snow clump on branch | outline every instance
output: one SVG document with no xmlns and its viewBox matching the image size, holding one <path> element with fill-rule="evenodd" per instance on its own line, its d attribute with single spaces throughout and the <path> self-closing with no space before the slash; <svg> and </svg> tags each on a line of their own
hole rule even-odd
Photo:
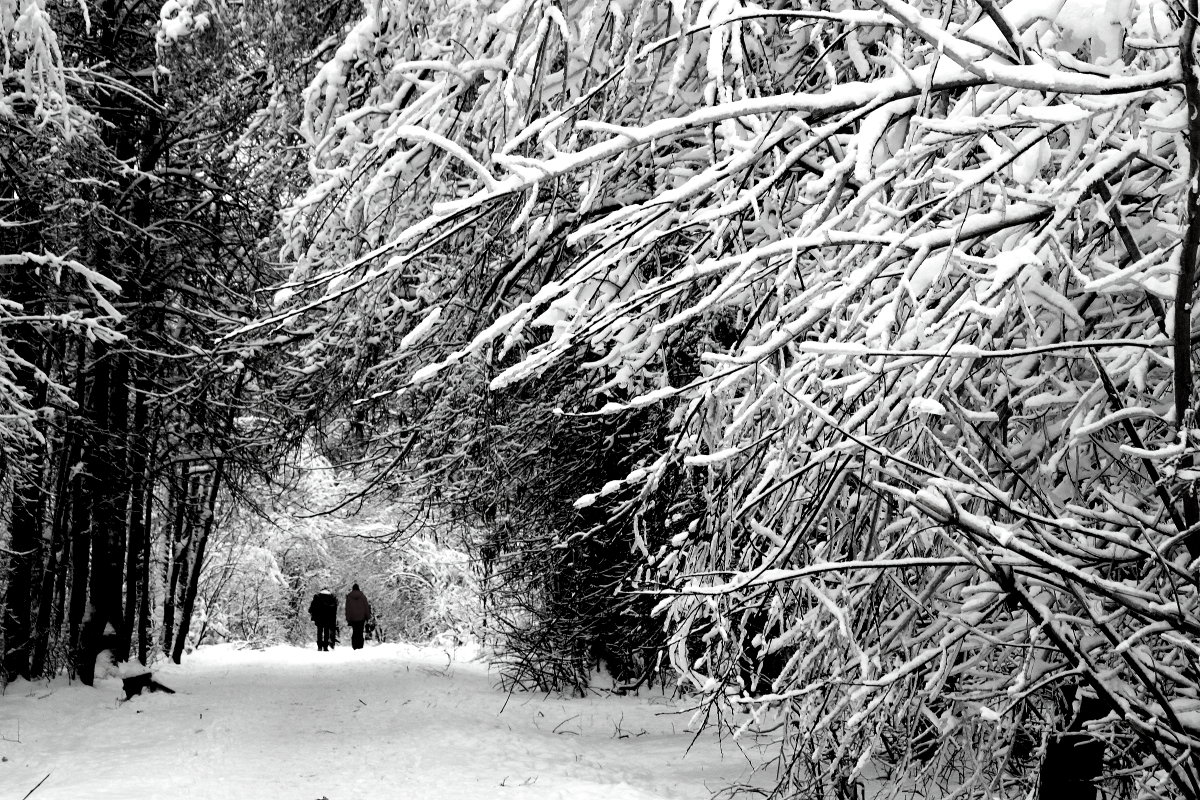
<svg viewBox="0 0 1200 800">
<path fill-rule="evenodd" d="M 167 0 L 160 9 L 159 22 L 155 33 L 156 44 L 160 49 L 168 47 L 207 29 L 210 23 L 210 11 L 199 9 L 203 0 Z"/>
</svg>

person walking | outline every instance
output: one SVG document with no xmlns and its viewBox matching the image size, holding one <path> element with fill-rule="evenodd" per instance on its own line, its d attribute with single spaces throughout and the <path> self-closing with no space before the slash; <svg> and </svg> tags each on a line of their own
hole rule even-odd
<svg viewBox="0 0 1200 800">
<path fill-rule="evenodd" d="M 333 650 L 336 640 L 336 624 L 338 604 L 335 596 L 328 588 L 324 588 L 314 596 L 309 608 L 310 617 L 317 627 L 317 645 L 319 651 Z"/>
<path fill-rule="evenodd" d="M 371 615 L 370 605 L 364 593 L 359 589 L 359 585 L 355 583 L 345 599 L 345 618 L 352 630 L 351 644 L 353 649 L 362 649 L 364 645 L 364 625 Z"/>
</svg>

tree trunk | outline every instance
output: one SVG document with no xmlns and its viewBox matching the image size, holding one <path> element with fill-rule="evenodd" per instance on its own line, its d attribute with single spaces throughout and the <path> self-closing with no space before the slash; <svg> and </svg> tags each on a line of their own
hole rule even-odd
<svg viewBox="0 0 1200 800">
<path fill-rule="evenodd" d="M 61 634 L 66 585 L 66 574 L 70 556 L 69 514 L 71 509 L 70 490 L 75 464 L 79 462 L 81 436 L 74 426 L 74 416 L 65 414 L 60 424 L 64 431 L 61 440 L 54 470 L 49 553 L 41 582 L 31 670 L 32 676 L 39 677 L 46 674 L 51 640 Z M 75 365 L 75 380 L 73 398 L 76 408 L 82 408 L 84 401 L 83 356 L 85 351 L 83 338 L 79 336 L 77 348 L 79 356 Z M 60 362 L 66 360 L 60 355 Z"/>
<path fill-rule="evenodd" d="M 172 659 L 176 664 L 180 663 L 194 609 L 206 545 L 215 523 L 216 504 L 227 463 L 226 457 L 223 453 L 216 457 L 199 537 L 184 600 L 178 634 L 172 653 Z M 227 443 L 231 440 L 234 424 L 235 414 L 245 382 L 246 371 L 243 366 L 237 378 L 234 390 L 229 400 L 222 439 Z"/>
<path fill-rule="evenodd" d="M 71 504 L 72 512 L 70 543 L 71 568 L 70 573 L 70 600 L 68 612 L 68 643 L 73 671 L 78 671 L 79 653 L 82 635 L 82 627 L 87 607 L 87 590 L 90 568 L 90 543 L 89 539 L 90 517 L 90 507 L 86 495 L 87 488 L 81 473 L 72 480 Z"/>
<path fill-rule="evenodd" d="M 45 368 L 44 335 L 32 323 L 20 323 L 7 327 L 9 343 L 16 360 L 11 366 L 13 381 L 26 395 L 28 407 L 37 417 L 16 420 L 12 463 L 12 488 L 4 613 L 0 624 L 4 648 L 0 665 L 6 679 L 29 678 L 33 640 L 33 590 L 42 562 L 43 532 L 42 520 L 44 508 L 41 485 L 43 479 L 45 446 L 42 440 L 44 421 L 41 415 L 47 403 L 47 382 L 39 378 L 39 372 Z M 5 297 L 21 305 L 23 313 L 33 316 L 45 312 L 46 299 L 31 262 L 6 267 L 0 274 L 6 286 Z M 16 242 L 18 250 L 42 250 L 43 244 L 35 232 L 29 240 Z M 32 203 L 24 202 L 23 214 L 35 219 L 41 217 L 41 209 Z"/>
<path fill-rule="evenodd" d="M 31 677 L 31 658 L 33 638 L 32 607 L 35 570 L 41 563 L 42 536 L 40 490 L 37 482 L 41 476 L 41 446 L 35 441 L 30 441 L 23 449 L 12 502 L 8 572 L 3 622 L 3 670 L 7 680 Z"/>
<path fill-rule="evenodd" d="M 1039 778 L 1039 800 L 1096 800 L 1098 793 L 1098 781 L 1102 778 L 1106 744 L 1103 740 L 1092 737 L 1087 731 L 1088 723 L 1104 718 L 1109 711 L 1105 702 L 1088 694 L 1080 694 L 1076 687 L 1064 691 L 1070 708 L 1079 693 L 1079 706 L 1064 732 L 1053 735 L 1048 743 Z"/>
<path fill-rule="evenodd" d="M 153 507 L 153 483 L 147 480 L 144 488 L 145 498 L 143 502 L 144 514 L 144 521 L 142 525 L 144 544 L 141 554 L 141 576 L 143 583 L 138 606 L 138 659 L 143 664 L 148 664 L 150 637 L 150 589 L 151 545 L 150 536 Z"/>
<path fill-rule="evenodd" d="M 1200 79 L 1197 75 L 1196 52 L 1197 16 L 1200 12 L 1200 1 L 1186 0 L 1183 10 L 1183 23 L 1179 41 L 1181 74 L 1183 78 L 1183 93 L 1188 112 L 1188 142 L 1189 164 L 1186 225 L 1181 246 L 1178 275 L 1173 309 L 1174 339 L 1172 348 L 1175 422 L 1182 432 L 1193 426 L 1195 417 L 1192 394 L 1194 387 L 1192 338 L 1186 333 L 1192 330 L 1193 305 L 1200 254 L 1200 130 Z M 1200 555 L 1200 502 L 1194 486 L 1187 484 L 1182 493 L 1184 523 L 1188 532 L 1184 542 L 1193 559 Z M 1190 469 L 1195 462 L 1191 447 L 1180 458 L 1178 469 Z"/>
<path fill-rule="evenodd" d="M 83 448 L 83 438 L 79 419 L 72 414 L 63 422 L 66 430 L 56 478 L 52 531 L 53 569 L 48 565 L 42 590 L 43 604 L 39 606 L 39 639 L 35 648 L 33 673 L 40 676 L 46 673 L 51 637 L 61 637 L 68 590 L 68 576 L 73 566 L 73 533 L 75 524 L 85 527 L 87 523 L 76 520 L 75 513 L 80 477 L 76 465 L 81 463 Z M 75 410 L 84 408 L 86 399 L 85 386 L 86 338 L 78 336 L 76 346 L 75 379 L 73 397 Z M 75 639 L 73 635 L 68 638 L 69 646 L 74 646 Z M 43 620 L 43 613 L 50 615 L 48 620 Z"/>
<path fill-rule="evenodd" d="M 192 478 L 190 472 L 190 462 L 185 461 L 180 464 L 178 481 L 173 484 L 171 493 L 174 503 L 172 529 L 166 537 L 166 548 L 167 552 L 162 633 L 162 648 L 165 653 L 172 653 L 175 624 L 175 614 L 176 598 L 182 572 L 186 577 L 186 563 L 190 542 L 192 491 Z"/>
<path fill-rule="evenodd" d="M 68 554 L 64 511 L 67 505 L 66 496 L 67 481 L 63 477 L 70 467 L 73 436 L 68 432 L 62 444 L 54 477 L 54 511 L 51 523 L 48 552 L 38 591 L 37 616 L 34 628 L 33 648 L 30 673 L 35 677 L 44 676 L 51 635 L 61 622 L 61 615 L 55 617 L 54 610 L 61 609 L 61 600 L 56 596 L 57 580 L 61 572 L 60 566 Z"/>
<path fill-rule="evenodd" d="M 224 464 L 224 459 L 218 458 L 216 467 L 213 471 L 201 524 L 196 538 L 195 547 L 190 566 L 190 573 L 184 582 L 179 627 L 172 652 L 172 659 L 176 664 L 180 663 L 192 620 L 206 545 L 213 526 L 216 499 L 219 492 Z"/>
<path fill-rule="evenodd" d="M 149 547 L 144 505 L 147 499 L 145 491 L 147 458 L 147 437 L 148 411 L 146 399 L 149 383 L 140 373 L 135 391 L 132 430 L 130 435 L 129 472 L 130 487 L 129 532 L 126 550 L 125 613 L 118 647 L 123 658 L 128 658 L 133 648 L 133 639 L 140 609 L 139 599 L 148 593 L 148 574 L 145 568 L 145 555 Z M 139 640 L 138 660 L 145 665 L 144 647 Z"/>
<path fill-rule="evenodd" d="M 31 438 L 22 449 L 19 469 L 14 476 L 15 487 L 12 501 L 8 564 L 8 580 L 5 596 L 3 627 L 3 670 L 7 680 L 32 677 L 31 666 L 34 632 L 32 623 L 35 577 L 42 564 L 43 529 L 42 520 L 44 505 L 41 499 L 40 481 L 42 477 L 43 446 Z M 44 390 L 34 397 L 38 407 L 45 404 Z"/>
<path fill-rule="evenodd" d="M 89 511 L 88 524 L 82 537 L 76 529 L 75 549 L 76 573 L 72 588 L 72 616 L 79 612 L 77 635 L 72 651 L 76 673 L 85 685 L 93 685 L 95 659 L 102 648 L 101 643 L 111 610 L 106 604 L 109 596 L 110 572 L 110 549 L 107 535 L 109 506 L 103 500 L 108 488 L 106 478 L 109 466 L 106 462 L 107 449 L 105 440 L 110 398 L 110 364 L 108 344 L 97 342 L 93 348 L 92 368 L 94 373 L 89 399 L 88 417 L 91 425 L 89 440 L 83 459 L 82 490 L 74 500 Z"/>
<path fill-rule="evenodd" d="M 111 625 L 117 638 L 114 644 L 114 656 L 120 661 L 128 659 L 128 646 L 120 647 L 120 632 L 124 622 L 124 578 L 129 521 L 128 517 L 131 480 L 129 466 L 129 456 L 131 435 L 129 428 L 129 354 L 123 350 L 113 353 L 113 365 L 110 382 L 109 418 L 106 433 L 106 456 L 109 466 L 107 487 L 102 499 L 103 527 L 101 533 L 105 538 L 108 557 L 105 567 L 105 595 L 102 604 L 106 614 L 106 624 Z"/>
<path fill-rule="evenodd" d="M 52 612 L 55 604 L 54 589 L 60 561 L 62 557 L 62 540 L 58 538 L 57 532 L 52 529 L 52 538 L 37 594 L 38 598 L 36 619 L 33 633 L 30 672 L 31 677 L 39 677 L 45 674 L 47 656 L 51 634 Z"/>
</svg>

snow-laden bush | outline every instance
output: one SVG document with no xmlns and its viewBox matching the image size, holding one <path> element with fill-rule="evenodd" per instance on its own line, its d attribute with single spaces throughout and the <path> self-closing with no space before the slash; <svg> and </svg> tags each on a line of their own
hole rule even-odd
<svg viewBox="0 0 1200 800">
<path fill-rule="evenodd" d="M 305 376 L 367 378 L 354 407 L 380 427 L 379 450 L 403 463 L 421 404 L 436 406 L 452 374 L 486 373 L 489 398 L 511 398 L 566 364 L 599 403 L 577 401 L 560 412 L 615 420 L 636 409 L 659 407 L 668 419 L 645 457 L 580 494 L 577 506 L 630 522 L 628 545 L 645 567 L 626 589 L 655 596 L 679 675 L 740 725 L 780 746 L 780 795 L 828 796 L 884 774 L 886 795 L 923 788 L 971 798 L 1031 796 L 1056 794 L 1055 775 L 1108 776 L 1106 789 L 1145 797 L 1200 796 L 1200 730 L 1195 724 L 1200 542 L 1192 316 L 1200 235 L 1200 86 L 1194 66 L 1197 2 L 809 2 L 769 4 L 698 0 L 673 3 L 523 0 L 494 4 L 372 1 L 308 90 L 305 127 L 314 185 L 284 216 L 290 295 L 264 325 L 302 330 Z M 486 441 L 443 426 L 446 464 L 482 442 L 514 442 L 501 429 Z M 1085 739 L 1105 757 L 1087 768 L 1064 745 Z"/>
<path fill-rule="evenodd" d="M 288 640 L 294 625 L 290 622 L 295 615 L 290 579 L 281 570 L 276 554 L 266 547 L 235 541 L 225 547 L 213 548 L 208 559 L 208 579 L 204 582 L 201 596 L 207 600 L 202 617 L 198 616 L 194 626 L 198 636 L 220 641 L 227 639 L 274 643 Z"/>
<path fill-rule="evenodd" d="M 442 545 L 432 538 L 414 537 L 399 548 L 371 594 L 373 608 L 382 636 L 408 641 L 468 642 L 474 639 L 478 629 L 481 611 L 478 585 L 469 558 L 464 552 Z"/>
</svg>

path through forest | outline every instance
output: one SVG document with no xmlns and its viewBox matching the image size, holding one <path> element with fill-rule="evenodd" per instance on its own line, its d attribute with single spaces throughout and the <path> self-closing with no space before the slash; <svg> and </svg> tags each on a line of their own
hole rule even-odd
<svg viewBox="0 0 1200 800">
<path fill-rule="evenodd" d="M 537 694 L 507 695 L 495 689 L 484 663 L 436 649 L 387 644 L 356 651 L 340 647 L 329 654 L 302 648 L 239 649 L 228 645 L 205 648 L 155 674 L 177 694 L 149 694 L 123 702 L 120 681 L 111 677 L 90 688 L 64 682 L 14 683 L 0 700 L 0 798 L 20 800 L 37 785 L 29 800 L 171 799 L 340 800 L 527 798 L 699 800 L 749 775 L 747 754 L 738 746 L 705 733 L 691 746 L 695 724 L 686 702 L 654 691 L 635 698 L 598 695 L 583 699 Z"/>
</svg>

